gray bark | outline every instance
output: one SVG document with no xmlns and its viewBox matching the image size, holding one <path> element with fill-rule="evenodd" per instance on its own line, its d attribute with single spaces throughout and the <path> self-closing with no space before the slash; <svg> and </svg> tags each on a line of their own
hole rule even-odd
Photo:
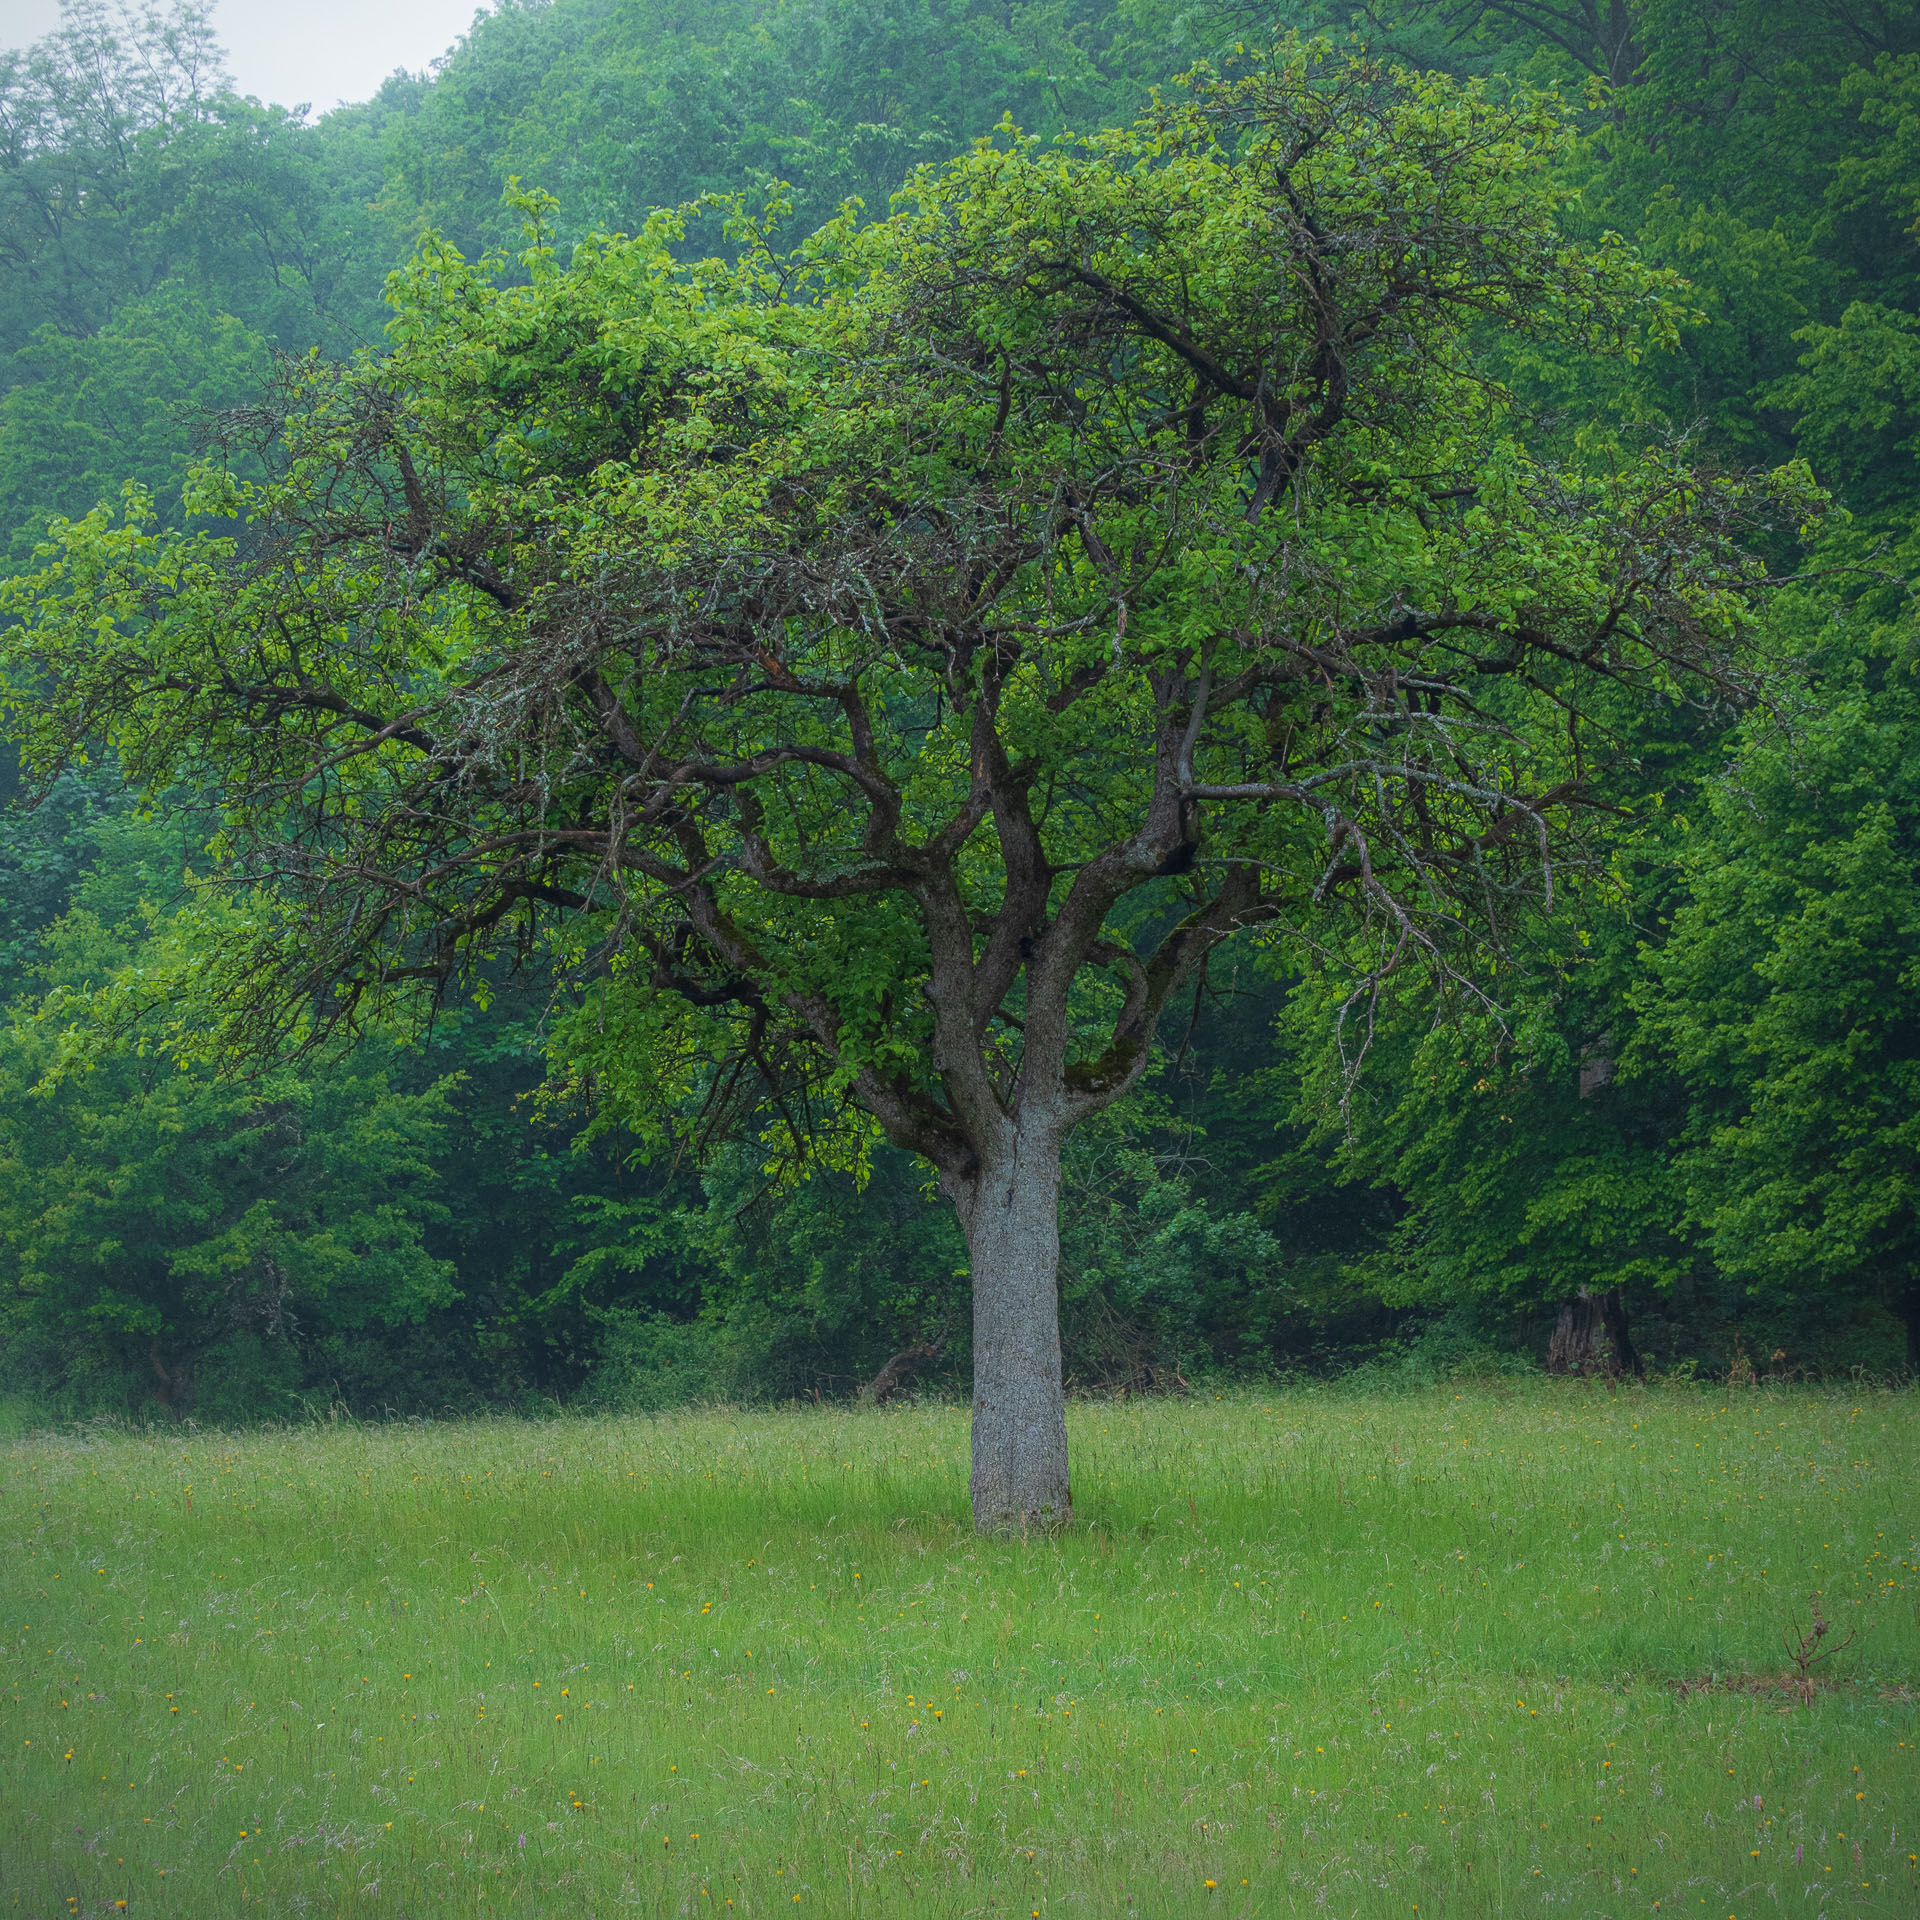
<svg viewBox="0 0 1920 1920">
<path fill-rule="evenodd" d="M 950 1186 L 969 1246 L 973 1311 L 973 1460 L 970 1487 L 975 1526 L 982 1531 L 1053 1529 L 1069 1525 L 1072 1515 L 1059 1334 L 1058 1288 L 1061 1131 L 1029 1123 L 1011 1129 L 1004 1154 L 997 1155 L 968 1180 Z"/>
</svg>

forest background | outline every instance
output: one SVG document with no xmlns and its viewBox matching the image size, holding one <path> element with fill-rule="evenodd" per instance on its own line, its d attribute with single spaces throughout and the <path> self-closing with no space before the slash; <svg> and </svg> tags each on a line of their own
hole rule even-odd
<svg viewBox="0 0 1920 1920">
<path fill-rule="evenodd" d="M 908 171 L 1013 121 L 1039 134 L 1123 122 L 1170 76 L 1276 29 L 1358 36 L 1397 59 L 1581 100 L 1567 221 L 1589 236 L 1611 228 L 1687 278 L 1698 317 L 1674 350 L 1577 382 L 1548 357 L 1488 359 L 1546 436 L 1595 450 L 1672 438 L 1727 466 L 1807 460 L 1839 505 L 1767 619 L 1793 698 L 1766 714 L 1663 707 L 1634 723 L 1646 794 L 1479 1020 L 1438 1025 L 1415 993 L 1380 1005 L 1362 1078 L 1343 1073 L 1329 993 L 1295 955 L 1231 950 L 1169 1024 L 1151 1084 L 1074 1140 L 1063 1219 L 1063 1335 L 1071 1386 L 1155 1390 L 1231 1373 L 1364 1369 L 1373 1380 L 1538 1363 L 1575 1302 L 1607 1361 L 1750 1377 L 1920 1365 L 1920 640 L 1909 590 L 1920 545 L 1920 5 L 1869 0 L 1496 0 L 1182 8 L 1166 0 L 707 0 L 505 0 L 434 68 L 324 117 L 236 95 L 203 13 L 70 5 L 60 32 L 0 62 L 0 574 L 26 570 L 48 525 L 140 484 L 171 520 L 211 421 L 257 394 L 278 357 L 380 348 L 386 278 L 431 231 L 473 255 L 520 246 L 514 183 L 554 195 L 561 243 L 708 195 L 789 182 L 796 239 L 855 196 L 877 211 Z M 965 1381 L 965 1248 L 923 1168 L 879 1147 L 866 1175 L 774 1168 L 753 1139 L 705 1156 L 640 1151 L 576 1078 L 548 1079 L 548 981 L 529 969 L 336 1055 L 224 1080 L 93 1018 L 102 988 L 180 952 L 198 845 L 195 795 L 138 809 L 103 765 L 28 794 L 6 761 L 0 835 L 0 1389 L 15 1421 L 159 1410 L 222 1423 L 342 1405 L 362 1413 L 848 1394 L 909 1345 L 929 1383 Z"/>
</svg>

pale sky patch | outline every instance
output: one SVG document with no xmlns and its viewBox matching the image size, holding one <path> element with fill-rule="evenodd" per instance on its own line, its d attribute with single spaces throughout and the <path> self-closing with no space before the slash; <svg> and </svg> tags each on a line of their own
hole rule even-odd
<svg viewBox="0 0 1920 1920">
<path fill-rule="evenodd" d="M 279 105 L 310 104 L 316 113 L 370 97 L 395 69 L 424 70 L 466 32 L 479 8 L 476 0 L 218 0 L 211 18 L 240 91 Z M 0 46 L 23 47 L 51 31 L 60 22 L 59 0 L 0 0 Z"/>
</svg>

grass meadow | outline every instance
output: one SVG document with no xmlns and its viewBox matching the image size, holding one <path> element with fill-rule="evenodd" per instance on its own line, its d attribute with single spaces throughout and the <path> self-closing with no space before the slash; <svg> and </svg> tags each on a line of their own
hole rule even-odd
<svg viewBox="0 0 1920 1920">
<path fill-rule="evenodd" d="M 965 1410 L 708 1412 L 672 1417 L 25 1437 L 0 1455 L 0 1911 L 15 1915 L 1006 1915 L 1677 1916 L 1920 1916 L 1920 1394 L 1522 1383 L 1392 1397 L 1291 1390 L 1073 1408 L 1078 1529 L 1063 1539 L 980 1541 L 967 1530 Z M 1783 1684 L 1783 1633 L 1815 1596 L 1842 1640 L 1811 1700 Z"/>
</svg>

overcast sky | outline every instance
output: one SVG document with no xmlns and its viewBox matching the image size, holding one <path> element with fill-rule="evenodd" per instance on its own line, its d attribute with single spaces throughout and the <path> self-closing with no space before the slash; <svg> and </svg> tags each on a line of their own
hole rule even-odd
<svg viewBox="0 0 1920 1920">
<path fill-rule="evenodd" d="M 369 97 L 395 68 L 423 69 L 468 28 L 480 0 L 217 0 L 212 19 L 241 91 L 284 106 L 307 102 L 318 112 Z M 43 36 L 59 22 L 59 0 L 0 0 L 0 45 L 23 46 Z"/>
</svg>

